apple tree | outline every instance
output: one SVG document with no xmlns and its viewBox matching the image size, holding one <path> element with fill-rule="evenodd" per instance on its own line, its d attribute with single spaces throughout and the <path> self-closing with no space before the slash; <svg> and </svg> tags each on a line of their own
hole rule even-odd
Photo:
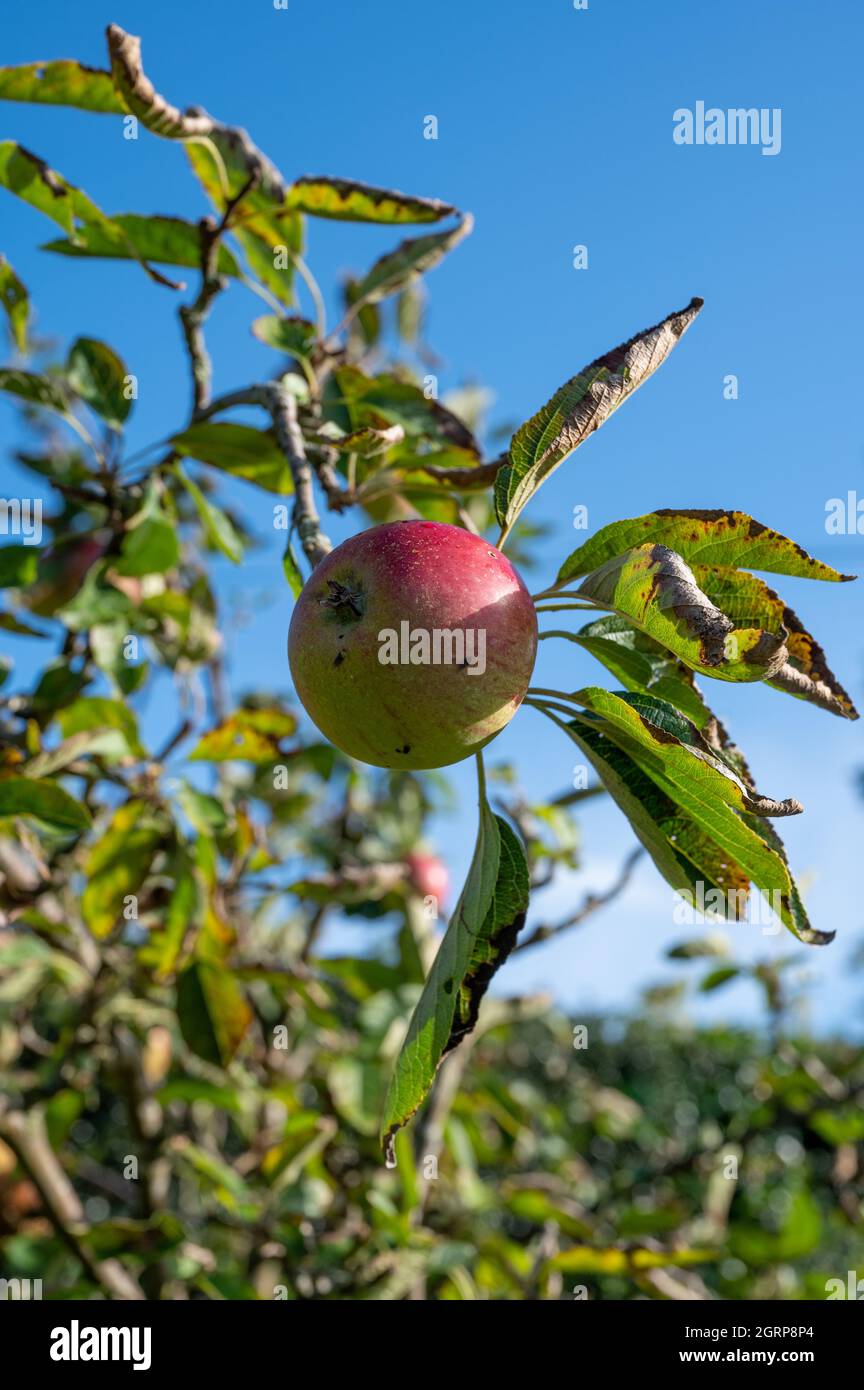
<svg viewBox="0 0 864 1390">
<path fill-rule="evenodd" d="M 124 442 L 136 400 L 135 370 L 107 342 L 80 336 L 60 358 L 34 332 L 30 293 L 4 256 L 0 284 L 11 349 L 0 390 L 19 407 L 29 442 L 15 459 L 50 497 L 44 547 L 17 540 L 0 546 L 1 630 L 51 652 L 25 690 L 4 663 L 0 718 L 0 905 L 5 999 L 17 1026 L 0 1033 L 10 1083 L 0 1115 L 0 1137 L 82 1283 L 117 1297 L 168 1297 L 188 1279 L 202 1296 L 254 1296 L 288 1251 L 302 1262 L 304 1240 L 359 1144 L 378 1226 L 361 1237 L 370 1268 L 396 1243 L 408 1250 L 434 1174 L 416 1166 L 406 1125 L 426 1101 L 416 1153 L 436 1161 L 464 1068 L 439 1066 L 504 1025 L 555 1031 L 528 1001 L 483 998 L 507 956 L 577 922 L 528 925 L 531 889 L 577 858 L 572 809 L 596 793 L 613 798 L 658 872 L 677 892 L 734 922 L 751 890 L 762 893 L 797 942 L 825 945 L 833 934 L 810 924 L 774 822 L 803 808 L 758 790 L 744 757 L 710 707 L 710 681 L 760 682 L 848 720 L 858 715 L 816 641 L 761 573 L 835 583 L 848 579 L 766 524 L 738 511 L 666 509 L 606 525 L 559 562 L 554 582 L 531 596 L 523 578 L 542 534 L 523 515 L 539 488 L 664 363 L 701 312 L 698 297 L 580 368 L 514 434 L 503 454 L 485 458 L 470 414 L 436 399 L 423 332 L 422 279 L 471 232 L 471 217 L 444 202 L 329 176 L 285 177 L 244 131 L 161 96 L 145 73 L 138 40 L 112 24 L 104 70 L 66 59 L 0 69 L 0 99 L 74 107 L 139 126 L 184 156 L 209 208 L 196 223 L 161 214 L 106 211 L 39 156 L 11 141 L 0 143 L 0 186 L 54 223 L 45 250 L 56 256 L 120 260 L 175 300 L 190 381 L 189 415 L 142 452 Z M 310 731 L 294 698 L 258 691 L 231 699 L 211 557 L 241 565 L 254 540 L 237 501 L 237 480 L 270 495 L 285 532 L 279 582 L 295 604 L 290 656 L 297 697 L 326 738 Z M 484 768 L 483 750 L 512 718 L 547 720 L 596 770 L 597 787 L 551 796 L 540 814 Z M 477 759 L 479 827 L 469 872 L 440 941 L 433 925 L 446 885 L 426 824 L 448 791 L 437 769 L 469 755 Z M 342 319 L 333 327 L 305 256 L 307 227 L 320 218 L 417 229 L 342 287 Z M 250 293 L 250 331 L 273 350 L 271 375 L 214 395 L 206 332 L 209 313 L 227 289 Z M 604 666 L 612 682 L 561 691 L 530 684 L 537 641 L 569 642 Z M 337 914 L 347 923 L 399 922 L 390 955 L 321 955 L 321 929 Z M 398 647 L 406 633 L 483 634 L 484 651 L 429 670 Z M 157 747 L 144 742 L 139 715 L 156 686 L 176 707 Z M 370 1154 L 380 1141 L 402 1180 L 401 1206 L 385 1193 Z M 78 1187 L 90 1181 L 106 1190 L 112 1217 L 88 1222 Z M 355 1212 L 348 1191 L 331 1239 L 355 1250 Z M 327 512 L 355 518 L 356 533 L 334 551 L 327 534 Z M 429 1262 L 404 1261 L 401 1290 L 436 1276 Z M 105 1140 L 98 1164 L 79 1152 L 88 1126 Z M 591 1224 L 571 1212 L 564 1228 L 585 1242 Z M 380 660 L 381 630 L 394 633 L 396 657 Z"/>
</svg>

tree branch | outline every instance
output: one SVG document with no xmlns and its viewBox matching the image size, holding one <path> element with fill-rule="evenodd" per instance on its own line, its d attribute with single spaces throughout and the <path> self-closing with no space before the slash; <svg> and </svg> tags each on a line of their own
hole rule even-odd
<svg viewBox="0 0 864 1390">
<path fill-rule="evenodd" d="M 278 443 L 289 465 L 294 485 L 293 523 L 305 554 L 313 568 L 332 550 L 332 544 L 322 530 L 314 496 L 312 467 L 307 457 L 302 433 L 299 425 L 296 398 L 280 381 L 260 383 L 229 393 L 209 402 L 198 415 L 198 419 L 205 419 L 221 411 L 243 405 L 260 405 L 270 414 Z M 328 476 L 328 483 L 333 484 L 333 478 Z"/>
<path fill-rule="evenodd" d="M 11 1110 L 0 1114 L 0 1136 L 8 1143 L 35 1186 L 54 1226 L 69 1248 L 94 1280 L 112 1297 L 121 1300 L 144 1300 L 144 1295 L 138 1283 L 117 1259 L 98 1260 L 85 1244 L 90 1229 L 84 1217 L 83 1207 L 77 1193 L 51 1147 L 41 1111 Z"/>
<path fill-rule="evenodd" d="M 628 885 L 636 864 L 644 852 L 641 846 L 632 851 L 625 861 L 617 878 L 609 889 L 599 894 L 589 893 L 579 908 L 571 916 L 556 924 L 550 925 L 544 924 L 535 928 L 531 935 L 516 944 L 514 952 L 526 949 L 554 937 L 575 926 L 580 925 L 594 913 L 614 900 Z"/>
</svg>

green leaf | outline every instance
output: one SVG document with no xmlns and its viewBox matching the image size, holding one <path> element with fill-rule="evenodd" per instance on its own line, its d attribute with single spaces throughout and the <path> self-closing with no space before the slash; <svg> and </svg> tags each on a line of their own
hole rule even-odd
<svg viewBox="0 0 864 1390">
<path fill-rule="evenodd" d="M 317 330 L 314 324 L 299 317 L 284 317 L 277 315 L 263 315 L 252 322 L 252 333 L 260 341 L 277 350 L 292 356 L 307 356 L 317 341 Z"/>
<path fill-rule="evenodd" d="M 671 706 L 645 695 L 620 696 L 592 686 L 568 698 L 585 709 L 566 725 L 548 708 L 549 717 L 580 743 L 585 729 L 618 748 L 693 822 L 706 844 L 684 846 L 684 853 L 700 870 L 700 880 L 717 883 L 716 860 L 720 868 L 745 877 L 766 900 L 791 932 L 807 944 L 827 944 L 835 933 L 818 932 L 810 926 L 789 869 L 780 839 L 764 817 L 799 814 L 802 806 L 792 799 L 777 801 L 757 793 L 730 753 L 710 746 L 693 724 Z M 592 759 L 607 787 L 631 819 L 635 829 L 664 875 L 680 892 L 684 884 L 674 881 L 668 856 L 651 831 L 651 840 L 642 816 L 634 817 L 617 784 L 607 779 L 598 760 Z M 708 872 L 701 872 L 709 845 L 711 850 Z M 678 841 L 664 834 L 676 848 Z"/>
<path fill-rule="evenodd" d="M 196 424 L 171 439 L 171 445 L 179 453 L 215 467 L 232 476 L 241 478 L 277 495 L 290 495 L 294 488 L 289 466 L 271 431 L 257 429 L 250 426 L 225 422 L 204 421 Z"/>
<path fill-rule="evenodd" d="M 623 552 L 650 542 L 664 545 L 675 551 L 689 564 L 704 566 L 740 567 L 832 582 L 852 580 L 854 576 L 844 575 L 810 556 L 793 541 L 739 511 L 665 509 L 638 517 L 615 522 L 603 528 L 570 555 L 559 571 L 555 587 L 560 587 L 576 577 L 591 572 Z"/>
<path fill-rule="evenodd" d="M 664 776 L 686 781 L 701 778 L 713 797 L 740 812 L 751 812 L 759 816 L 783 817 L 800 814 L 803 808 L 793 797 L 779 801 L 756 792 L 726 752 L 711 745 L 693 723 L 671 705 L 650 695 L 616 694 L 594 686 L 577 691 L 571 699 L 604 720 L 607 727 L 612 726 L 620 746 L 634 745 L 651 753 L 653 766 L 658 755 Z"/>
<path fill-rule="evenodd" d="M 39 564 L 40 552 L 38 548 L 21 544 L 14 544 L 0 547 L 0 588 L 11 588 L 26 587 L 35 581 Z"/>
<path fill-rule="evenodd" d="M 84 866 L 87 883 L 81 901 L 82 916 L 90 931 L 98 938 L 105 938 L 112 932 L 126 907 L 126 899 L 137 895 L 149 872 L 153 858 L 162 841 L 162 829 L 151 817 L 147 803 L 132 799 L 116 811 L 107 829 L 93 847 Z"/>
<path fill-rule="evenodd" d="M 699 987 L 701 993 L 712 992 L 727 983 L 740 976 L 741 972 L 740 968 L 735 966 L 723 966 L 710 971 L 702 980 Z"/>
<path fill-rule="evenodd" d="M 380 258 L 357 284 L 353 308 L 356 313 L 359 305 L 375 303 L 400 290 L 417 277 L 435 267 L 473 229 L 473 218 L 466 214 L 455 227 L 443 232 L 434 233 L 404 241 L 392 252 Z"/>
<path fill-rule="evenodd" d="M 560 388 L 541 410 L 516 431 L 510 444 L 509 463 L 499 470 L 495 486 L 495 502 L 499 523 L 508 530 L 536 490 L 570 453 L 607 420 L 616 409 L 660 366 L 701 309 L 703 301 L 695 297 L 684 310 L 678 311 L 589 364 Z"/>
<path fill-rule="evenodd" d="M 702 729 L 713 716 L 704 702 L 688 667 L 674 657 L 663 647 L 616 614 L 596 620 L 574 634 L 566 631 L 540 632 L 540 638 L 562 637 L 585 649 L 599 660 L 629 691 L 650 694 L 671 703 Z"/>
<path fill-rule="evenodd" d="M 19 352 L 23 353 L 26 349 L 30 307 L 29 298 L 26 288 L 15 273 L 5 256 L 0 253 L 0 301 L 8 319 L 14 343 Z M 0 79 L 2 79 L 2 70 L 0 70 Z"/>
<path fill-rule="evenodd" d="M 131 708 L 120 701 L 102 697 L 82 697 L 61 711 L 58 717 L 64 739 L 83 731 L 100 730 L 115 730 L 123 737 L 122 755 L 139 759 L 146 757 L 146 751 L 140 742 L 136 717 Z"/>
<path fill-rule="evenodd" d="M 698 565 L 693 567 L 693 575 L 700 588 L 724 613 L 738 624 L 747 627 L 762 626 L 777 631 L 785 630 L 788 660 L 767 682 L 774 688 L 782 690 L 837 715 L 853 720 L 859 718 L 855 706 L 828 666 L 824 651 L 804 627 L 799 618 L 763 580 L 745 571 Z"/>
<path fill-rule="evenodd" d="M 113 230 L 108 234 L 100 224 L 86 225 L 78 230 L 75 240 L 59 239 L 43 244 L 42 249 L 70 257 L 143 260 L 191 268 L 200 269 L 202 258 L 201 227 L 179 218 L 155 215 L 130 214 L 117 214 L 110 218 L 111 228 L 120 228 L 125 235 L 123 240 L 119 240 Z M 227 246 L 220 244 L 216 268 L 220 275 L 237 278 L 241 275 L 241 269 L 236 258 Z"/>
<path fill-rule="evenodd" d="M 392 374 L 383 373 L 371 378 L 355 367 L 343 367 L 334 372 L 333 384 L 340 397 L 339 403 L 348 431 L 368 427 L 379 429 L 384 424 L 402 425 L 407 438 L 418 438 L 443 446 L 454 446 L 469 453 L 475 461 L 480 451 L 474 436 L 461 420 L 435 399 L 426 396 L 421 388 Z"/>
<path fill-rule="evenodd" d="M 0 631 L 8 631 L 22 636 L 37 637 L 45 637 L 46 634 L 31 626 L 22 622 L 8 612 L 0 611 Z"/>
<path fill-rule="evenodd" d="M 548 715 L 584 752 L 612 797 L 623 812 L 663 878 L 694 907 L 705 900 L 711 904 L 711 915 L 736 920 L 741 916 L 750 881 L 726 850 L 721 847 L 695 816 L 689 814 L 640 767 L 631 756 L 607 737 L 602 724 L 565 722 L 548 710 Z"/>
<path fill-rule="evenodd" d="M 126 391 L 128 376 L 125 365 L 120 358 L 107 344 L 94 339 L 78 338 L 69 351 L 66 367 L 66 375 L 71 388 L 82 399 L 114 429 L 120 429 L 130 411 L 132 402 Z"/>
<path fill-rule="evenodd" d="M 243 544 L 233 525 L 225 513 L 207 498 L 195 482 L 184 472 L 180 466 L 176 465 L 173 471 L 191 498 L 193 502 L 204 530 L 211 544 L 235 564 L 239 564 L 243 556 Z"/>
<path fill-rule="evenodd" d="M 230 970 L 199 960 L 182 971 L 177 980 L 177 1007 L 178 1019 L 184 1040 L 192 1052 L 216 1066 L 227 1066 L 239 1047 L 252 1020 L 252 1014 L 243 992 Z"/>
<path fill-rule="evenodd" d="M 42 778 L 51 775 L 88 754 L 96 754 L 108 751 L 116 754 L 118 747 L 121 755 L 126 751 L 124 741 L 115 730 L 84 730 L 65 739 L 56 747 L 43 750 L 26 763 L 26 775 L 32 778 Z"/>
<path fill-rule="evenodd" d="M 111 243 L 132 253 L 153 280 L 177 288 L 157 272 L 135 251 L 124 228 L 103 213 L 84 192 L 71 184 L 39 158 L 13 141 L 0 142 L 0 187 L 4 187 L 58 224 L 73 243 L 80 243 L 85 227 L 98 227 L 103 243 Z"/>
<path fill-rule="evenodd" d="M 173 855 L 169 868 L 174 885 L 165 911 L 163 926 L 150 931 L 146 945 L 141 948 L 139 959 L 153 970 L 158 980 L 164 980 L 174 974 L 187 937 L 198 923 L 201 905 L 201 896 L 192 861 L 185 847 L 179 846 Z"/>
<path fill-rule="evenodd" d="M 69 659 L 60 657 L 49 664 L 42 673 L 30 697 L 30 705 L 34 711 L 49 711 L 56 712 L 60 707 L 70 704 L 87 684 L 89 678 L 86 674 L 71 668 Z"/>
<path fill-rule="evenodd" d="M 290 305 L 294 302 L 294 280 L 296 259 L 303 252 L 303 220 L 298 212 L 285 208 L 279 173 L 269 166 L 272 177 L 245 194 L 232 212 L 232 235 L 240 247 L 252 272 L 283 304 Z M 243 149 L 212 136 L 209 143 L 188 143 L 185 148 L 188 159 L 203 188 L 218 211 L 225 212 L 228 197 L 238 197 L 249 178 L 248 161 Z M 218 147 L 218 161 L 210 145 Z M 223 179 L 223 168 L 228 181 L 226 189 Z"/>
<path fill-rule="evenodd" d="M 0 187 L 4 187 L 58 224 L 72 240 L 77 240 L 79 227 L 92 223 L 99 224 L 106 236 L 122 241 L 124 236 L 89 198 L 36 156 L 13 141 L 0 142 Z"/>
<path fill-rule="evenodd" d="M 296 181 L 287 191 L 286 206 L 299 212 L 332 219 L 387 224 L 425 223 L 438 221 L 457 213 L 455 208 L 438 200 L 412 196 L 393 190 L 388 190 L 354 181 L 322 176 L 304 176 Z"/>
<path fill-rule="evenodd" d="M 294 598 L 298 598 L 303 587 L 304 581 L 293 549 L 289 539 L 283 557 L 283 571 Z"/>
<path fill-rule="evenodd" d="M 180 546 L 176 525 L 162 509 L 157 485 L 153 481 L 148 488 L 142 508 L 128 524 L 119 559 L 114 565 L 116 572 L 127 577 L 139 577 L 151 574 L 160 574 L 175 568 L 180 558 Z"/>
<path fill-rule="evenodd" d="M 511 951 L 527 910 L 529 888 L 527 867 L 523 846 L 506 822 L 492 813 L 481 791 L 478 836 L 468 878 L 413 1015 L 388 1090 L 381 1133 L 386 1152 L 390 1155 L 396 1132 L 405 1125 L 427 1096 L 442 1058 L 474 1028 L 481 1000 L 490 980 Z"/>
<path fill-rule="evenodd" d="M 734 1255 L 750 1264 L 757 1265 L 792 1262 L 808 1254 L 819 1246 L 822 1233 L 822 1216 L 818 1205 L 807 1187 L 802 1187 L 790 1197 L 784 1221 L 779 1231 L 771 1231 L 767 1226 L 747 1225 L 737 1221 L 730 1229 L 729 1247 Z"/>
<path fill-rule="evenodd" d="M 711 677 L 731 681 L 753 681 L 773 678 L 787 662 L 786 631 L 781 625 L 775 633 L 760 626 L 738 627 L 700 590 L 689 567 L 678 554 L 659 544 L 646 544 L 619 555 L 586 577 L 576 592 L 601 606 L 615 611 L 674 654 L 689 667 Z"/>
<path fill-rule="evenodd" d="M 142 1260 L 146 1266 L 176 1247 L 185 1239 L 185 1230 L 182 1223 L 172 1212 L 163 1211 L 146 1220 L 127 1217 L 114 1217 L 88 1229 L 82 1238 L 85 1248 L 99 1259 L 122 1257 Z"/>
<path fill-rule="evenodd" d="M 82 831 L 90 826 L 90 816 L 85 806 L 54 782 L 35 780 L 28 777 L 11 777 L 0 780 L 0 817 L 15 816 L 28 816 L 59 830 L 70 831 Z"/>
<path fill-rule="evenodd" d="M 229 818 L 224 806 L 217 798 L 201 791 L 183 780 L 177 790 L 176 796 L 179 806 L 191 824 L 200 834 L 212 836 L 223 833 L 229 825 Z"/>
<path fill-rule="evenodd" d="M 0 368 L 0 389 L 28 403 L 52 410 L 68 419 L 70 415 L 70 400 L 63 387 L 63 383 L 55 378 L 24 370 L 5 368 Z"/>
<path fill-rule="evenodd" d="M 127 109 L 116 91 L 111 72 L 90 67 L 74 60 L 64 59 L 0 68 L 0 99 L 15 101 L 67 106 L 94 112 L 125 115 Z"/>
</svg>

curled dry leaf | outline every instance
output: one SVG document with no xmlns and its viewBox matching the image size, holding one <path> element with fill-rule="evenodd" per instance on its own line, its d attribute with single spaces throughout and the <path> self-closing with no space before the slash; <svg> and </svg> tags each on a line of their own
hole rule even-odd
<svg viewBox="0 0 864 1390">
<path fill-rule="evenodd" d="M 707 675 L 730 681 L 756 681 L 773 677 L 787 663 L 786 632 L 782 626 L 774 633 L 758 625 L 740 628 L 701 591 L 687 563 L 679 555 L 660 544 L 644 544 L 614 558 L 586 577 L 577 593 L 624 616 L 691 667 Z"/>
<path fill-rule="evenodd" d="M 544 407 L 517 430 L 510 444 L 510 462 L 500 472 L 496 481 L 495 498 L 498 520 L 508 531 L 529 499 L 553 470 L 655 372 L 702 309 L 703 300 L 695 296 L 685 308 L 672 314 L 590 363 L 560 388 Z"/>
</svg>

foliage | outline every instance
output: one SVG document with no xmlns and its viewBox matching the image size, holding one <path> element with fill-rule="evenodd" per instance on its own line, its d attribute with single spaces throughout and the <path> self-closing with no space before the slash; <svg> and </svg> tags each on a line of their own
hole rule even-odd
<svg viewBox="0 0 864 1390">
<path fill-rule="evenodd" d="M 422 844 L 430 811 L 448 793 L 442 778 L 370 774 L 306 733 L 289 696 L 257 691 L 229 700 L 213 559 L 241 564 L 256 542 L 233 501 L 238 478 L 272 496 L 274 525 L 284 531 L 286 597 L 330 547 L 317 509 L 356 510 L 358 525 L 420 515 L 494 536 L 520 564 L 533 559 L 540 534 L 521 515 L 539 487 L 663 362 L 702 308 L 699 298 L 584 367 L 520 428 L 500 458 L 481 457 L 482 392 L 442 403 L 431 384 L 420 280 L 471 232 L 472 219 L 446 203 L 341 179 L 306 175 L 289 183 L 245 133 L 165 100 L 145 77 L 138 40 L 110 25 L 105 71 L 67 60 L 0 69 L 0 98 L 69 106 L 130 121 L 182 148 L 211 208 L 197 223 L 139 212 L 107 214 L 45 161 L 11 141 L 0 144 L 0 185 L 62 229 L 44 249 L 66 257 L 123 259 L 171 296 L 184 290 L 175 268 L 199 270 L 198 290 L 178 308 L 192 383 L 189 420 L 166 423 L 165 442 L 132 454 L 124 436 L 138 395 L 135 372 L 108 343 L 80 336 L 57 361 L 34 336 L 31 294 L 3 256 L 0 287 L 13 356 L 0 381 L 31 435 L 15 459 L 51 493 L 45 547 L 0 546 L 1 629 L 57 648 L 27 690 L 0 672 L 0 1056 L 0 1245 L 10 1275 L 43 1277 L 51 1296 L 254 1298 L 556 1298 L 585 1283 L 596 1297 L 823 1296 L 826 1273 L 853 1267 L 851 1232 L 860 1222 L 860 1056 L 837 1044 L 816 1051 L 780 1038 L 784 986 L 776 963 L 748 969 L 767 994 L 775 1046 L 730 1031 L 699 1036 L 669 1021 L 634 1024 L 615 1040 L 594 1020 L 584 1062 L 572 1046 L 571 1026 L 542 1000 L 483 998 L 507 955 L 574 925 L 601 902 L 522 937 L 530 891 L 579 857 L 573 793 L 530 808 L 515 795 L 494 811 L 480 759 L 478 843 L 467 881 L 439 945 L 432 908 L 413 892 L 406 856 Z M 799 803 L 762 794 L 693 677 L 762 682 L 848 719 L 858 716 L 812 635 L 751 569 L 835 582 L 847 579 L 746 514 L 679 509 L 613 523 L 565 560 L 537 612 L 591 614 L 581 631 L 548 630 L 594 654 L 624 689 L 532 690 L 526 702 L 581 748 L 662 875 L 682 894 L 715 893 L 714 916 L 736 920 L 749 887 L 766 894 L 797 941 L 825 944 L 833 935 L 810 924 L 771 818 L 798 813 Z M 342 321 L 328 329 L 325 301 L 303 256 L 308 218 L 424 227 L 342 286 Z M 274 352 L 270 377 L 214 398 L 204 324 L 228 284 L 250 291 L 250 331 Z M 147 698 L 170 682 L 177 714 L 160 747 L 149 747 L 138 721 Z M 323 927 L 337 915 L 357 933 L 357 951 L 337 957 L 319 950 Z M 710 991 L 747 972 L 725 961 L 701 982 Z M 243 408 L 257 423 L 222 418 Z M 411 1135 L 402 1127 L 426 1103 Z"/>
</svg>

